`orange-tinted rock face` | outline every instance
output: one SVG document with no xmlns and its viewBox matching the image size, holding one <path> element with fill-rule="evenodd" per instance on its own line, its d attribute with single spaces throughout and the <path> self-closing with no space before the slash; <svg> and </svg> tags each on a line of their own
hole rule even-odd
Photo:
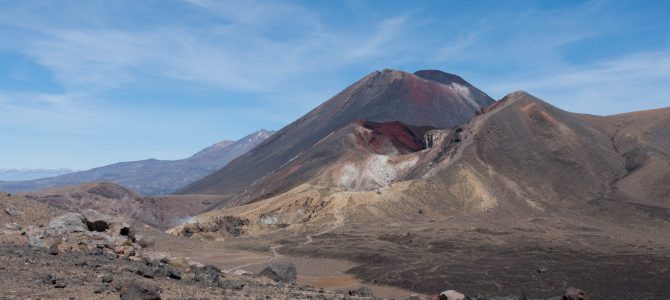
<svg viewBox="0 0 670 300">
<path fill-rule="evenodd" d="M 459 97 L 458 96 L 455 91 L 447 86 L 436 82 L 427 82 L 423 79 L 416 76 L 408 76 L 405 80 L 405 84 L 409 92 L 410 97 L 409 97 L 412 102 L 418 105 L 422 105 L 445 96 L 455 98 Z"/>
<path fill-rule="evenodd" d="M 415 130 L 410 128 L 401 122 L 392 122 L 382 123 L 366 122 L 362 125 L 367 129 L 372 130 L 372 137 L 367 142 L 374 150 L 380 150 L 376 153 L 382 153 L 387 152 L 382 149 L 386 142 L 390 142 L 399 153 L 400 154 L 405 154 L 418 151 L 425 149 L 423 135 Z"/>
</svg>

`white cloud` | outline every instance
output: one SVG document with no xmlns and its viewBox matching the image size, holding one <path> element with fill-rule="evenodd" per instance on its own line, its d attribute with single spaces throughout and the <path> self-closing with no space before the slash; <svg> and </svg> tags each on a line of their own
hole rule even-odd
<svg viewBox="0 0 670 300">
<path fill-rule="evenodd" d="M 433 62 L 445 62 L 460 61 L 469 56 L 469 52 L 472 46 L 473 46 L 478 42 L 480 42 L 480 32 L 476 31 L 472 31 L 459 35 L 445 45 L 438 47 L 434 54 L 430 56 Z"/>
<path fill-rule="evenodd" d="M 56 130 L 65 124 L 81 124 L 78 122 L 83 122 L 95 120 L 96 116 L 92 109 L 94 100 L 90 95 L 83 93 L 76 92 L 59 94 L 39 93 L 33 92 L 17 92 L 13 93 L 0 93 L 0 123 L 26 126 L 31 127 L 41 128 L 45 130 Z"/>
<path fill-rule="evenodd" d="M 230 21 L 232 25 L 240 25 L 256 27 L 271 26 L 275 26 L 279 24 L 291 26 L 291 30 L 300 27 L 305 31 L 319 30 L 322 26 L 313 12 L 302 7 L 283 2 L 261 1 L 225 1 L 203 0 L 185 0 L 185 2 L 190 3 L 205 9 L 210 13 L 224 18 Z"/>
<path fill-rule="evenodd" d="M 503 83 L 488 85 L 489 90 L 497 94 L 503 94 L 520 89 L 531 91 L 536 95 L 569 110 L 580 112 L 591 112 L 601 114 L 611 114 L 657 107 L 660 102 L 670 107 L 670 91 L 667 87 L 667 82 L 670 82 L 670 49 L 666 51 L 639 53 L 594 63 L 576 66 L 567 66 L 559 69 L 549 70 L 524 76 L 513 76 L 497 79 Z"/>
<path fill-rule="evenodd" d="M 222 20 L 196 26 L 174 23 L 132 27 L 97 22 L 96 26 L 45 26 L 49 22 L 32 20 L 24 11 L 13 20 L 10 15 L 0 18 L 0 22 L 20 27 L 23 34 L 16 49 L 51 71 L 67 90 L 83 90 L 91 92 L 113 89 L 128 85 L 140 85 L 147 78 L 178 80 L 228 89 L 263 93 L 280 89 L 298 77 L 310 76 L 312 72 L 338 69 L 351 64 L 390 55 L 390 45 L 396 44 L 409 17 L 403 16 L 380 20 L 368 30 L 356 31 L 326 30 L 314 13 L 304 8 L 284 3 L 240 1 L 225 2 L 194 0 L 188 2 Z M 50 17 L 32 16 L 36 19 Z"/>
<path fill-rule="evenodd" d="M 352 59 L 366 59 L 383 56 L 388 56 L 390 55 L 388 46 L 393 42 L 402 38 L 401 32 L 406 26 L 407 20 L 407 16 L 398 16 L 380 21 L 377 25 L 376 29 L 373 35 L 369 36 L 365 36 L 360 40 L 358 45 L 351 45 L 353 46 L 347 54 L 347 58 Z"/>
</svg>

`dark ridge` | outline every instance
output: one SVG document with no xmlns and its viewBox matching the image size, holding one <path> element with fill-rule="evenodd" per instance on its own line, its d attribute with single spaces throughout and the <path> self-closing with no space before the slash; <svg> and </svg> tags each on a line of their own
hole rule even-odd
<svg viewBox="0 0 670 300">
<path fill-rule="evenodd" d="M 448 73 L 438 70 L 419 70 L 413 74 L 424 79 L 433 81 L 445 84 L 449 84 L 453 82 L 464 85 L 470 86 L 470 84 L 462 78 L 460 76 Z"/>
</svg>

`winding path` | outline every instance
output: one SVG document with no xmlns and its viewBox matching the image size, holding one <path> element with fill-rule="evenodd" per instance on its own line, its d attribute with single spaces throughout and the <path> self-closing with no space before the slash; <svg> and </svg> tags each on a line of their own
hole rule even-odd
<svg viewBox="0 0 670 300">
<path fill-rule="evenodd" d="M 278 253 L 277 249 L 278 249 L 284 246 L 282 245 L 276 245 L 272 246 L 269 246 L 271 252 L 271 256 L 269 258 L 259 261 L 240 265 L 227 269 L 223 270 L 224 273 L 229 273 L 239 269 L 247 267 L 272 261 L 281 257 L 283 257 Z"/>
<path fill-rule="evenodd" d="M 313 240 L 313 237 L 328 233 L 344 225 L 345 217 L 341 207 L 336 209 L 333 215 L 336 219 L 330 228 L 327 229 L 314 234 L 308 234 L 304 237 L 308 240 L 302 244 L 304 245 L 310 244 Z M 260 264 L 270 262 L 277 259 L 282 257 L 282 255 L 278 253 L 278 249 L 282 248 L 284 245 L 274 245 L 269 247 L 271 254 L 269 258 L 259 261 L 240 265 L 227 269 L 223 270 L 223 272 L 228 273 L 232 272 L 236 270 L 241 269 L 246 267 Z"/>
</svg>

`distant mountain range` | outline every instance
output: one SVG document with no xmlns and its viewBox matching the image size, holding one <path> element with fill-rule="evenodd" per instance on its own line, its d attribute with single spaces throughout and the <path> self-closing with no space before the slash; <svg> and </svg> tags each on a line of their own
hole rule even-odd
<svg viewBox="0 0 670 300">
<path fill-rule="evenodd" d="M 29 180 L 48 177 L 56 176 L 65 174 L 75 172 L 74 170 L 67 168 L 52 169 L 30 168 L 22 168 L 20 169 L 0 169 L 0 180 L 12 181 Z"/>
<path fill-rule="evenodd" d="M 8 192 L 25 192 L 91 182 L 104 181 L 119 184 L 134 191 L 147 195 L 155 195 L 168 194 L 205 176 L 219 169 L 237 157 L 245 153 L 272 135 L 274 131 L 260 130 L 249 135 L 237 141 L 222 141 L 202 150 L 188 158 L 179 160 L 162 160 L 150 159 L 138 161 L 122 162 L 89 170 L 50 177 L 23 181 L 0 181 L 0 190 Z"/>
</svg>

